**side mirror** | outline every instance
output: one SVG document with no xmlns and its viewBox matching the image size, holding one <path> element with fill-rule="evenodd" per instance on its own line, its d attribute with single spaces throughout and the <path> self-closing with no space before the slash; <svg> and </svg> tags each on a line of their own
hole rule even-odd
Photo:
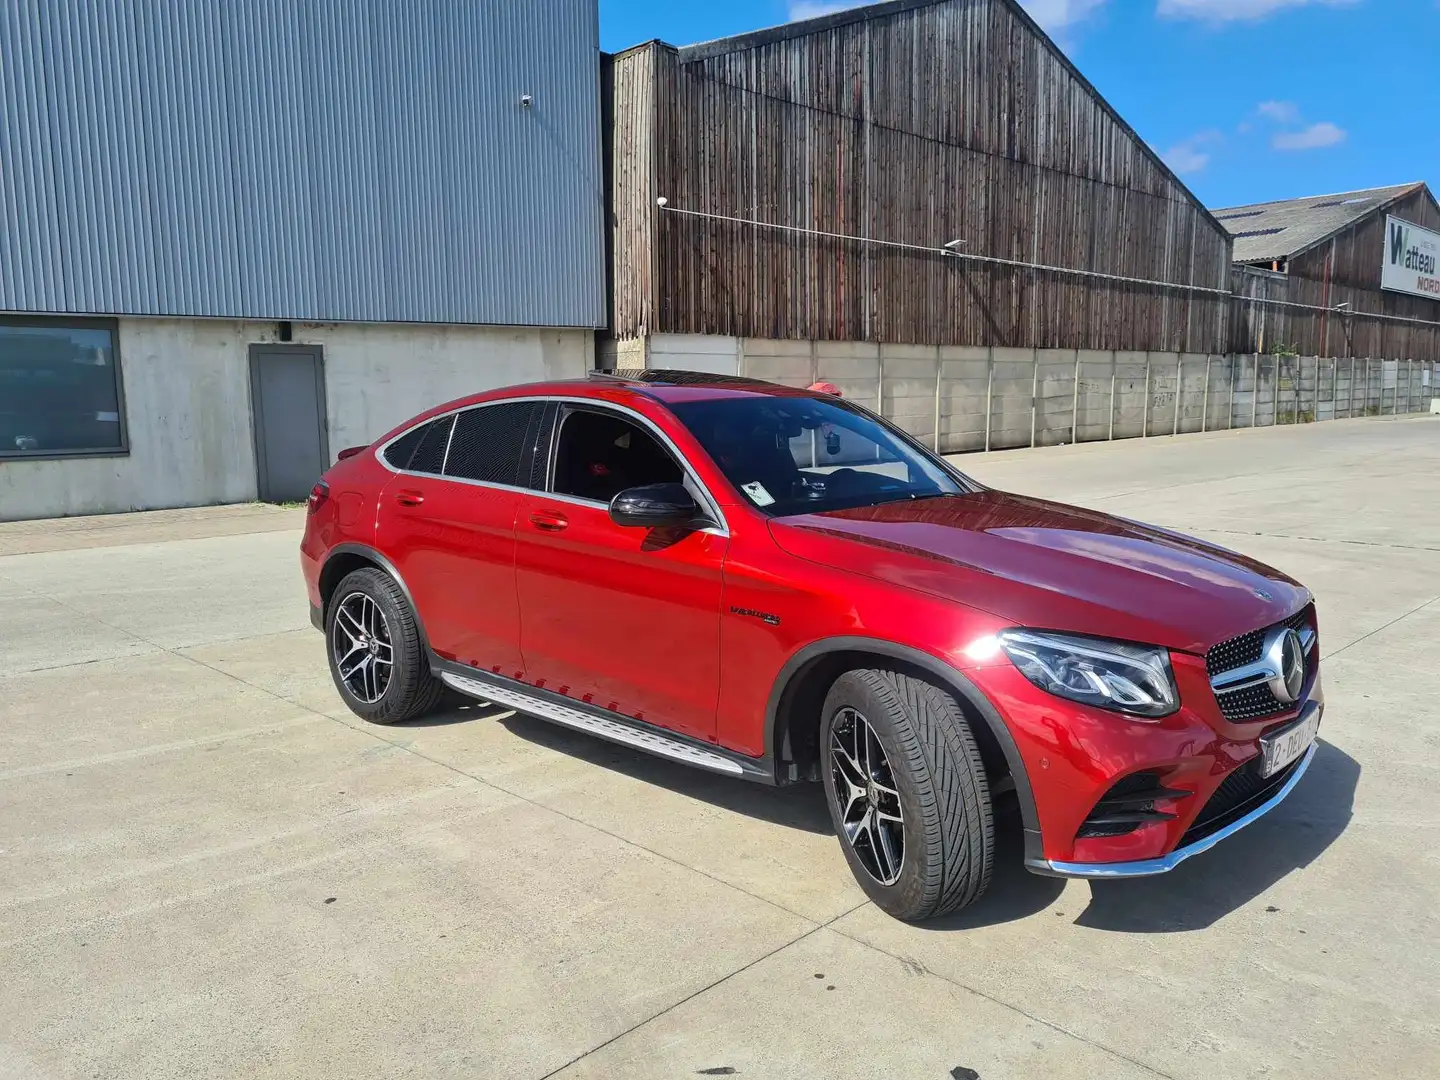
<svg viewBox="0 0 1440 1080">
<path fill-rule="evenodd" d="M 701 517 L 698 505 L 682 483 L 664 483 L 628 488 L 615 495 L 610 504 L 609 515 L 614 524 L 627 527 L 666 528 L 691 525 Z"/>
</svg>

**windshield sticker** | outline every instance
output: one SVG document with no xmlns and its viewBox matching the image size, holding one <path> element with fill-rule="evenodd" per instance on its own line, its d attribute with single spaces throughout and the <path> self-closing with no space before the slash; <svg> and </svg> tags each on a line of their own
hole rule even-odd
<svg viewBox="0 0 1440 1080">
<path fill-rule="evenodd" d="M 742 484 L 742 489 L 745 493 L 756 505 L 761 507 L 773 505 L 776 501 L 759 481 Z"/>
</svg>

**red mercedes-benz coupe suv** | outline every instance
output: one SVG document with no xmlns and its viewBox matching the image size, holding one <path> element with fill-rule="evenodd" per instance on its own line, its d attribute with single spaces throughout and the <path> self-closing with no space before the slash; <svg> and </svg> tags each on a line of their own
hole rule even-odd
<svg viewBox="0 0 1440 1080">
<path fill-rule="evenodd" d="M 734 378 L 657 371 L 502 389 L 438 406 L 337 462 L 313 488 L 301 554 L 315 624 L 324 631 L 335 686 L 356 715 L 377 723 L 400 723 L 437 707 L 447 688 L 703 769 L 770 784 L 822 781 L 838 837 L 855 877 L 879 906 L 901 919 L 922 920 L 975 901 L 992 875 L 996 800 L 1018 801 L 1027 867 L 1042 874 L 1113 878 L 1163 873 L 1262 816 L 1290 793 L 1310 763 L 1322 709 L 1314 601 L 1307 590 L 1281 573 L 1214 545 L 1109 515 L 983 488 L 877 415 L 835 396 Z"/>
</svg>

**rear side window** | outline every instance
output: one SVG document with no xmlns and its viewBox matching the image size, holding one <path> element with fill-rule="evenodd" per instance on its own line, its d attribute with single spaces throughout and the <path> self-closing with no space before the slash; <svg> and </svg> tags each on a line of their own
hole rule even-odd
<svg viewBox="0 0 1440 1080">
<path fill-rule="evenodd" d="M 515 486 L 519 484 L 519 471 L 527 446 L 539 422 L 544 406 L 543 402 L 511 402 L 474 408 L 458 415 L 445 466 L 445 475 L 454 477 Z"/>
<path fill-rule="evenodd" d="M 452 414 L 437 419 L 423 426 L 421 435 L 407 466 L 402 467 L 412 472 L 439 474 L 442 468 L 454 418 Z"/>
<path fill-rule="evenodd" d="M 416 449 L 423 438 L 430 425 L 420 425 L 401 436 L 389 445 L 383 452 L 384 459 L 391 467 L 401 470 L 407 469 Z"/>
</svg>

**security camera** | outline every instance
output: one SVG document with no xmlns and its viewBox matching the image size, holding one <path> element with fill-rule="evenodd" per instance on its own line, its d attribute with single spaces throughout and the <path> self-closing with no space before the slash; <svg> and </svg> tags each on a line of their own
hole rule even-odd
<svg viewBox="0 0 1440 1080">
<path fill-rule="evenodd" d="M 522 94 L 520 101 L 520 106 L 527 108 L 531 107 L 533 99 L 531 94 Z"/>
</svg>

